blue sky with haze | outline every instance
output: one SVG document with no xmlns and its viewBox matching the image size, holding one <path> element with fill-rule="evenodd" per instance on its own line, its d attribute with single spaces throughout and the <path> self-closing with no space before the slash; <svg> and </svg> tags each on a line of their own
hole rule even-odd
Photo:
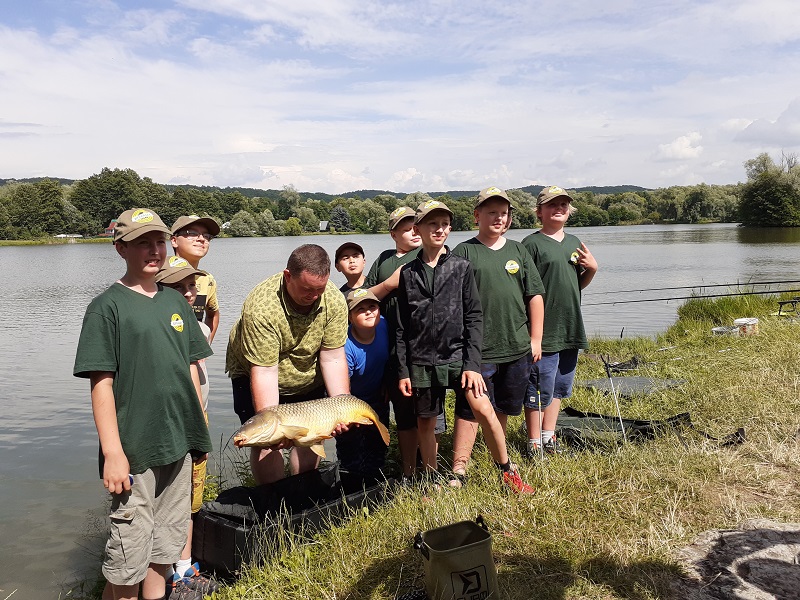
<svg viewBox="0 0 800 600">
<path fill-rule="evenodd" d="M 649 187 L 744 181 L 743 161 L 761 154 L 800 153 L 800 22 L 795 0 L 591 1 L 575 0 L 521 2 L 344 0 L 276 2 L 269 0 L 187 0 L 136 2 L 31 0 L 0 4 L 0 178 L 51 176 L 83 179 L 107 167 L 131 168 L 159 183 L 281 188 L 338 193 L 362 189 L 387 189 L 399 192 L 476 189 L 490 185 L 511 188 L 534 184 L 568 186 L 633 184 Z"/>
</svg>

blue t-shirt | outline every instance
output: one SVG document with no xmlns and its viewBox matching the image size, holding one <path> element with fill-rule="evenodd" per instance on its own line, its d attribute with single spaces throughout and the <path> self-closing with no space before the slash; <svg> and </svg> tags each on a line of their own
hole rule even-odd
<svg viewBox="0 0 800 600">
<path fill-rule="evenodd" d="M 369 344 L 363 344 L 354 339 L 349 328 L 345 348 L 350 378 L 351 394 L 363 400 L 375 408 L 381 400 L 380 393 L 383 381 L 385 367 L 389 357 L 389 346 L 388 329 L 385 319 L 381 315 L 376 331 L 374 340 Z"/>
</svg>

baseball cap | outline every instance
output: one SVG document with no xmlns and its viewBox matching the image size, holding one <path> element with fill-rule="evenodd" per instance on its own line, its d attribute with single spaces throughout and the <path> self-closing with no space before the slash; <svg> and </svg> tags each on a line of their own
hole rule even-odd
<svg viewBox="0 0 800 600">
<path fill-rule="evenodd" d="M 453 216 L 453 212 L 442 202 L 435 200 L 428 200 L 420 204 L 417 209 L 415 215 L 414 223 L 419 224 L 427 215 L 436 210 L 442 210 L 447 212 L 452 220 Z"/>
<path fill-rule="evenodd" d="M 123 212 L 118 218 L 114 230 L 113 242 L 122 241 L 131 241 L 146 233 L 153 231 L 159 231 L 169 235 L 170 231 L 156 213 L 149 209 L 143 208 L 134 208 Z"/>
<path fill-rule="evenodd" d="M 185 259 L 178 256 L 170 256 L 167 260 L 162 268 L 158 272 L 155 277 L 156 282 L 168 284 L 176 283 L 191 275 L 205 275 L 206 273 L 193 267 Z"/>
<path fill-rule="evenodd" d="M 509 203 L 511 207 L 511 201 L 505 191 L 495 186 L 491 186 L 480 191 L 477 197 L 475 208 L 491 198 L 498 197 L 503 199 Z"/>
<path fill-rule="evenodd" d="M 381 303 L 376 296 L 372 292 L 365 288 L 359 288 L 349 292 L 346 296 L 348 307 L 348 311 L 351 311 L 361 303 L 367 300 L 371 300 L 379 304 Z"/>
<path fill-rule="evenodd" d="M 196 215 L 190 215 L 188 216 L 180 216 L 173 224 L 171 230 L 172 235 L 176 235 L 178 231 L 185 229 L 189 226 L 196 223 L 204 225 L 210 234 L 216 236 L 220 234 L 220 227 L 215 220 L 209 217 L 200 217 Z"/>
<path fill-rule="evenodd" d="M 359 244 L 350 241 L 344 243 L 338 247 L 335 253 L 335 257 L 334 262 L 338 262 L 341 254 L 348 248 L 352 248 L 360 252 L 362 256 L 366 256 L 363 249 Z"/>
<path fill-rule="evenodd" d="M 575 201 L 564 189 L 558 186 L 549 186 L 542 189 L 538 195 L 537 200 L 537 207 L 557 198 L 562 196 L 568 198 L 570 202 Z"/>
<path fill-rule="evenodd" d="M 407 206 L 403 206 L 394 210 L 389 216 L 389 231 L 393 230 L 402 220 L 406 218 L 415 216 L 415 211 L 411 208 Z"/>
</svg>

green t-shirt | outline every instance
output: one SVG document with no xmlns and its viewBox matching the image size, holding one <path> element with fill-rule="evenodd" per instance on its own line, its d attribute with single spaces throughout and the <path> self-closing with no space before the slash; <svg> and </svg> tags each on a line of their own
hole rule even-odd
<svg viewBox="0 0 800 600">
<path fill-rule="evenodd" d="M 580 304 L 581 294 L 579 283 L 580 268 L 577 264 L 577 250 L 580 246 L 580 239 L 568 233 L 560 243 L 538 231 L 524 238 L 522 244 L 529 251 L 545 287 L 545 312 L 542 347 L 543 352 L 556 352 L 566 349 L 588 349 L 588 341 L 585 333 Z"/>
<path fill-rule="evenodd" d="M 245 299 L 240 317 L 231 330 L 226 358 L 226 370 L 232 378 L 243 376 L 250 377 L 250 365 L 265 366 L 278 365 L 279 394 L 284 395 L 299 395 L 323 385 L 323 381 L 318 362 L 320 348 L 330 349 L 343 347 L 347 339 L 348 319 L 347 305 L 343 295 L 332 282 L 328 281 L 325 290 L 307 315 L 295 311 L 287 301 L 283 285 L 283 273 L 279 273 L 257 285 Z"/>
<path fill-rule="evenodd" d="M 368 289 L 375 286 L 389 278 L 398 268 L 412 261 L 418 256 L 420 249 L 418 248 L 398 257 L 395 249 L 384 250 L 373 263 L 368 273 L 363 287 Z M 392 291 L 380 303 L 381 314 L 385 317 L 389 330 L 391 345 L 394 348 L 394 334 L 396 330 L 396 291 Z"/>
<path fill-rule="evenodd" d="M 205 453 L 213 450 L 209 433 L 190 373 L 189 363 L 208 357 L 212 354 L 191 307 L 179 292 L 162 286 L 152 298 L 115 283 L 91 302 L 85 313 L 73 371 L 75 376 L 88 378 L 92 372 L 115 372 L 113 387 L 120 439 L 133 474 L 141 473 L 150 468 L 169 464 L 183 458 L 188 452 Z M 101 453 L 100 471 L 102 476 L 103 462 Z"/>
<path fill-rule="evenodd" d="M 527 307 L 527 298 L 544 294 L 544 287 L 528 251 L 518 242 L 506 239 L 502 248 L 495 250 L 487 247 L 475 237 L 457 245 L 452 254 L 468 258 L 473 268 L 483 310 L 483 340 L 482 359 L 484 363 L 506 363 L 519 359 L 531 350 L 530 328 Z"/>
</svg>

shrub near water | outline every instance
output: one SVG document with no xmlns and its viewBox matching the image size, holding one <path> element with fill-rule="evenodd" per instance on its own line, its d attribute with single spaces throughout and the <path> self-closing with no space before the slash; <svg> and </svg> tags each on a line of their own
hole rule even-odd
<svg viewBox="0 0 800 600">
<path fill-rule="evenodd" d="M 744 426 L 748 440 L 744 445 L 727 449 L 698 435 L 666 433 L 652 442 L 625 445 L 603 452 L 580 452 L 539 465 L 520 458 L 518 451 L 524 444 L 519 418 L 509 419 L 509 441 L 524 478 L 539 489 L 535 497 L 517 497 L 502 489 L 485 446 L 477 444 L 467 486 L 461 490 L 401 490 L 393 501 L 375 509 L 357 512 L 348 522 L 316 537 L 312 544 L 301 544 L 285 533 L 276 540 L 277 552 L 262 566 L 250 569 L 237 581 L 217 594 L 221 598 L 392 599 L 422 585 L 422 562 L 410 545 L 416 532 L 483 514 L 492 532 L 501 596 L 509 599 L 616 598 L 652 599 L 669 597 L 669 582 L 681 574 L 672 552 L 706 529 L 732 527 L 745 518 L 766 517 L 784 521 L 800 521 L 797 484 L 800 467 L 796 434 L 800 425 L 800 324 L 770 316 L 777 308 L 774 299 L 747 297 L 716 302 L 694 300 L 681 310 L 681 320 L 657 339 L 592 340 L 589 352 L 580 356 L 577 381 L 606 376 L 598 355 L 609 355 L 615 360 L 626 360 L 635 355 L 647 363 L 634 374 L 687 380 L 680 388 L 619 402 L 624 417 L 658 419 L 689 411 L 696 427 L 720 437 Z M 739 338 L 711 336 L 711 326 L 730 323 L 737 317 L 759 317 L 760 335 Z M 569 404 L 579 409 L 615 415 L 612 397 L 577 387 Z"/>
</svg>

